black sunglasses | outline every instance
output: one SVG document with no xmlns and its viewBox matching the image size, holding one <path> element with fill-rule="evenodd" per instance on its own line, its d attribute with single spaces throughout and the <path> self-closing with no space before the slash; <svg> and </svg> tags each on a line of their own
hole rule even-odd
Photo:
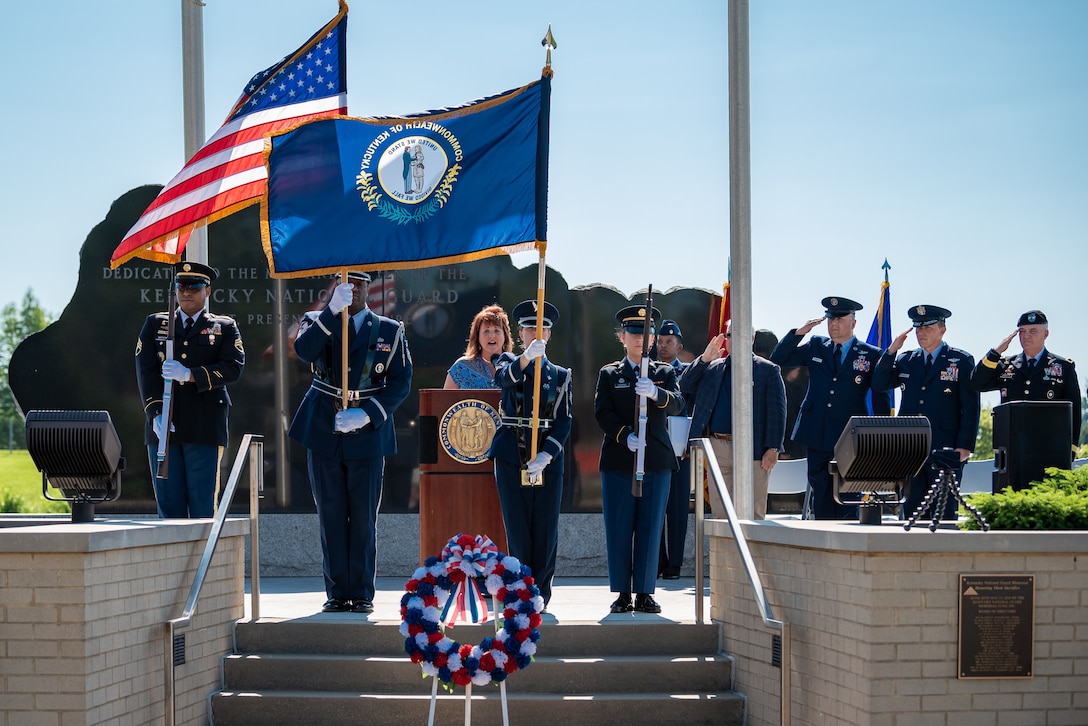
<svg viewBox="0 0 1088 726">
<path fill-rule="evenodd" d="M 177 289 L 201 290 L 207 287 L 209 283 L 202 281 L 185 282 L 179 281 L 176 284 Z"/>
</svg>

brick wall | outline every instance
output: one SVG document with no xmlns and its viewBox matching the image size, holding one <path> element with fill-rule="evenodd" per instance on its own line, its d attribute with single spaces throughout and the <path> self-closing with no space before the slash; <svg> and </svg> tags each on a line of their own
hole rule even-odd
<svg viewBox="0 0 1088 726">
<path fill-rule="evenodd" d="M 904 531 L 898 526 L 865 527 L 855 524 L 781 521 L 745 524 L 745 534 L 776 618 L 790 623 L 792 634 L 792 724 L 891 726 L 1088 725 L 1088 533 L 985 533 Z M 1031 574 L 1035 576 L 1034 676 L 1029 679 L 957 679 L 959 574 Z M 748 726 L 780 723 L 779 669 L 771 665 L 772 632 L 762 624 L 735 544 L 724 522 L 707 522 L 711 540 L 711 616 L 724 623 L 724 649 L 736 658 L 736 687 L 749 698 Z"/>
<path fill-rule="evenodd" d="M 75 726 L 110 723 L 161 724 L 164 717 L 163 654 L 164 622 L 180 616 L 211 524 L 205 522 L 144 522 L 137 524 L 100 523 L 0 529 L 0 673 L 0 726 Z M 207 695 L 219 687 L 219 660 L 233 648 L 232 624 L 243 616 L 243 561 L 245 521 L 228 521 L 203 588 L 191 626 L 185 630 L 187 662 L 176 669 L 176 724 L 207 724 Z"/>
</svg>

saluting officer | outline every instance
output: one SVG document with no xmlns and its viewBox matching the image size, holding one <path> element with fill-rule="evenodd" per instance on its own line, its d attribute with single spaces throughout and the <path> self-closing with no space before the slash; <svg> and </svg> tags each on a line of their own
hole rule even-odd
<svg viewBox="0 0 1088 726">
<path fill-rule="evenodd" d="M 897 355 L 910 331 L 905 331 L 896 337 L 878 361 L 874 381 L 876 388 L 902 388 L 902 394 L 898 415 L 923 415 L 930 421 L 932 449 L 952 448 L 956 450 L 961 464 L 956 471 L 957 478 L 962 475 L 963 464 L 974 449 L 979 424 L 980 398 L 970 383 L 975 359 L 966 351 L 949 346 L 943 340 L 950 311 L 934 305 L 916 305 L 907 310 L 920 348 Z M 933 482 L 934 474 L 927 465 L 910 481 L 908 497 L 903 510 L 904 519 L 915 513 Z M 949 497 L 941 519 L 956 519 L 956 499 Z M 920 512 L 919 519 L 928 519 L 927 512 Z"/>
<path fill-rule="evenodd" d="M 851 518 L 857 515 L 855 507 L 837 505 L 833 499 L 832 478 L 828 466 L 834 455 L 834 447 L 851 416 L 870 414 L 866 395 L 872 390 L 872 414 L 887 415 L 891 412 L 891 393 L 872 384 L 873 370 L 882 351 L 878 348 L 860 341 L 854 336 L 855 314 L 864 307 L 855 301 L 840 297 L 826 297 L 821 302 L 825 309 L 824 317 L 812 319 L 787 334 L 772 351 L 771 360 L 782 367 L 806 366 L 809 373 L 808 388 L 791 439 L 808 447 L 807 468 L 815 519 Z M 829 337 L 813 336 L 802 345 L 802 338 L 826 319 Z"/>
<path fill-rule="evenodd" d="M 622 309 L 615 315 L 620 325 L 619 340 L 625 351 L 625 357 L 600 369 L 595 393 L 594 408 L 596 422 L 604 433 L 599 464 L 602 481 L 602 499 L 610 590 L 619 594 L 609 610 L 613 613 L 625 613 L 633 610 L 657 614 L 662 610 L 652 596 L 655 590 L 660 544 L 665 507 L 671 484 L 671 475 L 678 467 L 667 429 L 667 415 L 679 415 L 684 405 L 674 369 L 668 363 L 650 362 L 646 378 L 640 375 L 646 308 L 634 304 Z M 640 395 L 647 396 L 647 429 L 645 439 L 644 470 L 641 497 L 632 494 L 632 481 L 637 462 L 638 437 L 635 429 Z M 654 325 L 660 320 L 660 312 L 655 308 L 650 310 Z M 651 327 L 649 343 L 653 344 L 653 331 Z M 637 595 L 632 603 L 632 591 Z"/>
<path fill-rule="evenodd" d="M 1021 314 L 1017 324 L 1017 328 L 981 359 L 975 369 L 971 382 L 978 391 L 1000 390 L 1001 402 L 1024 401 L 1069 401 L 1072 405 L 1072 432 L 1071 444 L 1074 450 L 1078 447 L 1082 419 L 1080 391 L 1074 361 L 1050 352 L 1043 346 L 1049 333 L 1047 316 L 1041 311 L 1033 310 Z M 1009 357 L 1002 356 L 1016 335 L 1023 350 L 1020 354 Z"/>
<path fill-rule="evenodd" d="M 564 447 L 571 431 L 571 370 L 556 365 L 546 357 L 546 345 L 559 314 L 554 305 L 545 301 L 542 318 L 543 338 L 536 339 L 538 315 L 536 300 L 526 300 L 512 310 L 524 351 L 520 356 L 506 352 L 495 358 L 495 382 L 501 389 L 501 425 L 496 431 L 488 456 L 494 460 L 496 480 L 510 554 L 530 567 L 546 607 L 550 600 L 557 555 L 559 519 L 563 489 Z M 538 414 L 537 455 L 531 459 L 531 423 L 537 359 L 541 359 L 540 400 Z"/>
<path fill-rule="evenodd" d="M 166 359 L 169 319 L 173 311 L 155 313 L 146 318 L 136 348 L 136 372 L 145 414 L 144 440 L 147 444 L 158 513 L 162 518 L 213 517 L 218 493 L 221 457 L 228 440 L 227 420 L 231 401 L 225 387 L 239 380 L 245 363 L 245 354 L 239 330 L 233 318 L 205 312 L 211 284 L 218 276 L 218 271 L 204 264 L 186 261 L 175 264 L 175 282 L 179 309 L 174 327 L 174 359 Z M 167 378 L 174 381 L 168 452 L 168 479 L 156 477 L 158 441 L 164 429 L 163 402 L 164 382 Z"/>
<path fill-rule="evenodd" d="M 310 364 L 314 378 L 292 421 L 288 435 L 306 447 L 308 470 L 320 524 L 324 577 L 328 599 L 322 611 L 372 613 L 376 567 L 376 519 L 382 494 L 384 457 L 397 453 L 393 414 L 409 394 L 413 367 L 402 323 L 370 312 L 366 304 L 370 275 L 354 271 L 334 289 L 326 309 L 305 314 L 293 347 L 299 360 Z M 342 321 L 339 314 L 346 308 L 349 314 L 348 341 L 347 409 L 342 408 Z"/>
</svg>

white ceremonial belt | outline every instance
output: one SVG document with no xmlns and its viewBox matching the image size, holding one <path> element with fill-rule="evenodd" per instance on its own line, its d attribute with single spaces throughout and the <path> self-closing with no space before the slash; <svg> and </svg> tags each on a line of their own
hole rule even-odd
<svg viewBox="0 0 1088 726">
<path fill-rule="evenodd" d="M 339 399 L 343 399 L 343 389 L 337 387 L 315 378 L 310 387 L 319 392 Z M 347 397 L 348 401 L 360 401 L 369 399 L 376 393 L 382 389 L 379 387 L 368 388 L 356 390 L 352 389 L 347 390 Z"/>
<path fill-rule="evenodd" d="M 532 424 L 532 419 L 519 417 L 501 416 L 501 422 L 504 426 L 508 426 L 522 428 L 531 428 Z M 552 419 L 538 419 L 539 428 L 551 428 L 554 422 Z"/>
</svg>

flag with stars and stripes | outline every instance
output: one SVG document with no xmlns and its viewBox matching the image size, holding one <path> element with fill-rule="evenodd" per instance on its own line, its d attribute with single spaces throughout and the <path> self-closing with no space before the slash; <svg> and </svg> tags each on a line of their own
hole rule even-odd
<svg viewBox="0 0 1088 726">
<path fill-rule="evenodd" d="M 264 157 L 264 140 L 267 135 L 285 131 L 299 123 L 346 114 L 346 40 L 347 4 L 341 0 L 338 15 L 297 50 L 252 78 L 222 126 L 189 160 L 181 171 L 166 185 L 125 236 L 111 257 L 111 269 L 134 257 L 168 263 L 179 261 L 191 231 L 259 202 L 268 184 Z"/>
</svg>

